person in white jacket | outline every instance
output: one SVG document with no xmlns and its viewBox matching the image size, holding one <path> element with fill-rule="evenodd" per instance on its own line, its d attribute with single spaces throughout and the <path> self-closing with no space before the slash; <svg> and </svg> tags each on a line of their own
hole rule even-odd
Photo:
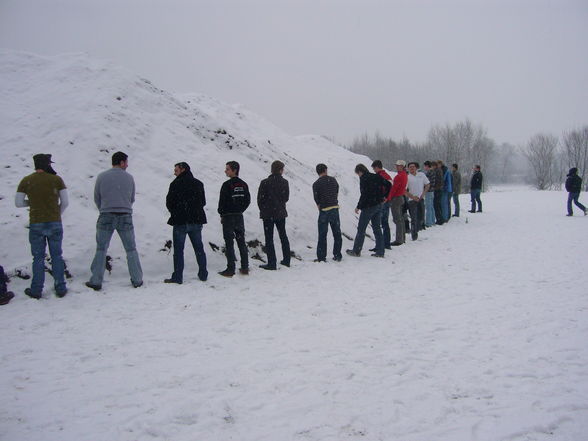
<svg viewBox="0 0 588 441">
<path fill-rule="evenodd" d="M 30 207 L 29 240 L 33 257 L 31 287 L 25 289 L 25 294 L 36 299 L 41 298 L 44 284 L 45 272 L 44 264 L 46 247 L 48 246 L 51 260 L 55 292 L 58 297 L 64 297 L 67 293 L 65 278 L 65 265 L 62 256 L 62 250 L 63 230 L 61 220 L 61 215 L 65 210 L 68 204 L 68 199 L 66 187 L 62 178 L 57 175 L 50 165 L 52 163 L 50 154 L 38 154 L 33 157 L 35 172 L 23 178 L 19 184 L 15 198 L 15 206 L 20 207 Z"/>
</svg>

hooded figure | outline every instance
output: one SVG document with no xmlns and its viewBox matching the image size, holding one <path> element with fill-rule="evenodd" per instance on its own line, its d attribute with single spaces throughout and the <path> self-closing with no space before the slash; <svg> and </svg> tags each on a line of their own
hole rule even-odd
<svg viewBox="0 0 588 441">
<path fill-rule="evenodd" d="M 577 174 L 578 169 L 574 167 L 569 170 L 566 181 L 565 186 L 568 193 L 567 209 L 568 213 L 567 216 L 573 216 L 572 202 L 579 208 L 584 212 L 584 215 L 588 214 L 585 206 L 578 201 L 582 186 L 582 179 Z"/>
</svg>

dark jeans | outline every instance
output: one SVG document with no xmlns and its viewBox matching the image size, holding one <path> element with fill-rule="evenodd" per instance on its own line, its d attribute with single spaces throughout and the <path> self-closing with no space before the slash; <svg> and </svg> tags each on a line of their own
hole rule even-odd
<svg viewBox="0 0 588 441">
<path fill-rule="evenodd" d="M 2 266 L 0 266 L 0 295 L 5 295 L 7 292 L 7 285 L 8 279 L 4 272 L 4 270 Z"/>
<path fill-rule="evenodd" d="M 46 246 L 48 246 L 52 264 L 52 273 L 54 280 L 54 287 L 57 293 L 61 293 L 66 291 L 66 285 L 64 272 L 65 266 L 62 256 L 62 247 L 63 231 L 61 222 L 30 223 L 29 230 L 29 238 L 33 260 L 32 268 L 33 272 L 31 283 L 31 293 L 34 295 L 40 295 L 43 289 L 45 277 L 45 270 L 44 263 Z"/>
<path fill-rule="evenodd" d="M 382 209 L 381 224 L 383 236 L 384 246 L 389 248 L 391 240 L 391 234 L 389 222 L 389 216 L 391 209 L 390 202 L 386 202 L 381 205 Z"/>
<path fill-rule="evenodd" d="M 474 212 L 476 211 L 476 201 L 478 205 L 477 211 L 481 212 L 482 210 L 482 203 L 480 198 L 481 190 L 479 189 L 472 189 L 470 193 L 471 195 L 471 211 Z"/>
<path fill-rule="evenodd" d="M 290 261 L 290 246 L 285 227 L 286 219 L 282 218 L 283 219 L 263 219 L 263 223 L 265 240 L 265 249 L 268 259 L 268 266 L 272 268 L 277 268 L 277 262 L 273 236 L 274 232 L 274 226 L 276 227 L 281 242 L 283 261 L 285 264 L 289 265 Z"/>
<path fill-rule="evenodd" d="M 454 216 L 459 217 L 460 215 L 460 208 L 459 197 L 459 193 L 454 192 L 452 197 L 454 205 Z"/>
<path fill-rule="evenodd" d="M 384 255 L 384 245 L 381 227 L 381 206 L 379 204 L 374 206 L 362 209 L 360 215 L 357 229 L 357 233 L 354 241 L 353 250 L 356 253 L 360 253 L 362 249 L 365 237 L 365 232 L 369 223 L 371 222 L 376 244 L 376 254 L 380 255 Z"/>
<path fill-rule="evenodd" d="M 134 233 L 134 228 L 131 214 L 101 213 L 98 218 L 96 226 L 96 252 L 91 267 L 92 275 L 90 279 L 90 283 L 97 286 L 102 286 L 105 269 L 107 252 L 112 235 L 116 230 L 121 240 L 126 253 L 128 270 L 132 284 L 140 284 L 143 280 L 143 275 L 138 252 L 137 252 Z"/>
<path fill-rule="evenodd" d="M 199 267 L 198 276 L 200 280 L 206 280 L 208 275 L 207 268 L 207 261 L 201 234 L 203 225 L 199 224 L 188 224 L 184 225 L 173 225 L 173 252 L 174 271 L 172 275 L 172 280 L 181 283 L 183 282 L 184 258 L 184 249 L 186 236 L 188 236 L 194 249 L 198 266 Z"/>
<path fill-rule="evenodd" d="M 586 212 L 586 207 L 582 204 L 579 201 L 580 192 L 570 192 L 568 195 L 567 207 L 568 213 L 569 215 L 573 215 L 572 205 L 572 201 L 579 208 L 583 211 Z"/>
<path fill-rule="evenodd" d="M 436 223 L 440 225 L 440 224 L 444 223 L 444 221 L 442 213 L 442 197 L 443 191 L 441 190 L 434 190 L 434 197 L 433 202 L 436 221 Z"/>
<path fill-rule="evenodd" d="M 225 241 L 225 253 L 227 260 L 227 269 L 234 271 L 236 259 L 234 248 L 234 240 L 236 240 L 239 249 L 242 269 L 248 269 L 248 252 L 245 237 L 244 220 L 242 214 L 235 214 L 233 215 L 226 215 L 221 218 L 223 233 L 223 237 Z"/>
<path fill-rule="evenodd" d="M 410 224 L 411 234 L 413 236 L 421 230 L 423 225 L 424 219 L 424 200 L 417 201 L 409 200 L 408 202 L 408 206 L 410 217 Z"/>
<path fill-rule="evenodd" d="M 330 225 L 334 241 L 333 250 L 333 257 L 336 259 L 341 259 L 342 238 L 340 226 L 339 209 L 335 208 L 325 211 L 320 211 L 318 219 L 318 232 L 317 259 L 320 261 L 325 261 L 327 253 L 327 236 L 329 225 Z"/>
</svg>

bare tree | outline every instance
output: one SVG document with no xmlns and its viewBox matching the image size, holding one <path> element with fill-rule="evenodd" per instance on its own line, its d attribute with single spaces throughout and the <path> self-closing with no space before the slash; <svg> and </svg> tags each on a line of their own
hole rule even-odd
<svg viewBox="0 0 588 441">
<path fill-rule="evenodd" d="M 562 141 L 565 158 L 568 168 L 574 167 L 578 167 L 578 174 L 583 180 L 588 172 L 588 125 L 578 129 L 564 132 Z"/>
<path fill-rule="evenodd" d="M 529 162 L 532 170 L 534 184 L 538 190 L 554 189 L 557 178 L 558 170 L 557 158 L 558 150 L 558 138 L 550 134 L 535 134 L 528 142 L 522 152 Z"/>
</svg>

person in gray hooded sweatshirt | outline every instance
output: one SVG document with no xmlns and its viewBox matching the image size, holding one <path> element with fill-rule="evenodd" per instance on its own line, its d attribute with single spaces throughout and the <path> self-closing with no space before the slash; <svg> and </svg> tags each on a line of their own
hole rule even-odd
<svg viewBox="0 0 588 441">
<path fill-rule="evenodd" d="M 135 199 L 135 185 L 133 177 L 126 171 L 128 164 L 128 156 L 122 152 L 116 152 L 112 157 L 112 168 L 99 174 L 96 180 L 94 194 L 94 199 L 96 206 L 100 212 L 97 222 L 96 231 L 96 252 L 91 267 L 92 275 L 86 286 L 95 290 L 101 290 L 106 263 L 106 255 L 111 238 L 116 229 L 126 252 L 128 268 L 132 285 L 136 288 L 143 285 L 143 276 L 139 258 L 135 243 L 134 229 L 132 219 L 132 205 Z"/>
</svg>

